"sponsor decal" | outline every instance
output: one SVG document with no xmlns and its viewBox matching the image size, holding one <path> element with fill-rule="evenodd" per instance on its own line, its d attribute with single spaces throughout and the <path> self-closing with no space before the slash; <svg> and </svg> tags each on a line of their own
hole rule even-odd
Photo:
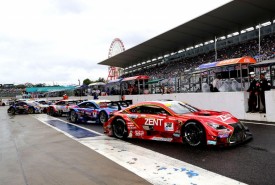
<svg viewBox="0 0 275 185">
<path fill-rule="evenodd" d="M 149 118 L 145 118 L 145 125 L 154 126 L 162 126 L 163 119 L 159 119 Z"/>
<path fill-rule="evenodd" d="M 131 138 L 132 138 L 133 134 L 132 130 L 131 132 L 130 130 L 128 137 Z"/>
<path fill-rule="evenodd" d="M 217 116 L 217 118 L 221 119 L 223 122 L 229 120 L 227 119 L 231 119 L 233 117 L 229 114 L 227 114 L 223 115 Z"/>
<path fill-rule="evenodd" d="M 137 115 L 127 114 L 128 118 L 135 119 L 139 116 Z"/>
<path fill-rule="evenodd" d="M 216 145 L 217 143 L 217 141 L 207 140 L 207 144 L 210 145 Z"/>
<path fill-rule="evenodd" d="M 135 136 L 140 137 L 142 137 L 144 135 L 144 131 L 137 130 L 134 132 Z"/>
<path fill-rule="evenodd" d="M 93 111 L 92 114 L 93 117 L 97 117 L 97 111 Z"/>
<path fill-rule="evenodd" d="M 130 130 L 134 130 L 138 128 L 137 127 L 133 125 L 134 126 L 129 126 L 128 124 L 127 128 Z"/>
<path fill-rule="evenodd" d="M 156 137 L 152 137 L 151 141 L 152 140 L 161 141 L 166 141 L 170 142 L 174 139 L 172 138 L 168 138 Z"/>
<path fill-rule="evenodd" d="M 166 122 L 168 123 L 164 123 L 164 127 L 165 131 L 174 131 L 174 128 L 173 123 L 172 123 Z"/>
<path fill-rule="evenodd" d="M 229 133 L 231 132 L 227 131 L 221 131 L 219 132 L 218 133 L 218 137 L 221 138 L 225 138 L 229 137 Z"/>
<path fill-rule="evenodd" d="M 180 133 L 174 133 L 173 136 L 176 137 L 180 137 Z"/>
</svg>

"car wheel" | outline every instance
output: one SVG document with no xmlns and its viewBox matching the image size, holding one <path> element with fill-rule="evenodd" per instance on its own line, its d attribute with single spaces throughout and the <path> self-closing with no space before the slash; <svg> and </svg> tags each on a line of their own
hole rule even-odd
<svg viewBox="0 0 275 185">
<path fill-rule="evenodd" d="M 99 114 L 99 123 L 103 125 L 106 121 L 107 123 L 108 117 L 108 116 L 106 112 L 105 111 L 101 111 Z"/>
<path fill-rule="evenodd" d="M 116 137 L 120 139 L 124 139 L 128 137 L 128 133 L 126 128 L 126 124 L 124 120 L 122 119 L 116 119 L 114 123 L 112 124 L 113 134 Z"/>
<path fill-rule="evenodd" d="M 13 115 L 15 115 L 15 108 L 12 107 L 10 110 L 10 113 Z"/>
<path fill-rule="evenodd" d="M 34 112 L 34 107 L 33 109 L 32 107 L 28 109 L 28 113 L 30 114 L 34 114 L 35 110 Z"/>
<path fill-rule="evenodd" d="M 47 108 L 44 108 L 43 111 L 43 113 L 47 113 Z"/>
<path fill-rule="evenodd" d="M 183 137 L 187 143 L 191 146 L 196 147 L 194 146 L 199 146 L 205 144 L 205 135 L 204 128 L 199 123 L 195 122 L 187 122 L 184 126 Z"/>
<path fill-rule="evenodd" d="M 5 106 L 5 103 L 2 103 L 2 106 Z"/>
<path fill-rule="evenodd" d="M 71 111 L 70 116 L 70 121 L 74 123 L 78 122 L 77 121 L 77 115 L 75 111 Z"/>
<path fill-rule="evenodd" d="M 55 114 L 53 108 L 50 108 L 49 113 L 50 116 L 54 116 Z"/>
</svg>

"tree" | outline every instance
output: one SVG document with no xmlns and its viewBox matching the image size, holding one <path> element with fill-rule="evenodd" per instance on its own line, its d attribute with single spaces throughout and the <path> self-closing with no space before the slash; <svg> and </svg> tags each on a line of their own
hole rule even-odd
<svg viewBox="0 0 275 185">
<path fill-rule="evenodd" d="M 87 78 L 88 79 L 83 80 L 83 84 L 86 85 L 88 85 L 92 83 L 92 81 L 91 80 Z"/>
<path fill-rule="evenodd" d="M 18 84 L 20 85 L 16 85 L 16 88 L 23 89 L 27 87 L 23 84 Z"/>
<path fill-rule="evenodd" d="M 98 82 L 105 82 L 105 79 L 103 77 L 99 77 L 97 81 Z"/>
<path fill-rule="evenodd" d="M 45 87 L 45 83 L 41 84 L 43 83 L 39 83 L 33 86 L 38 87 Z"/>
</svg>

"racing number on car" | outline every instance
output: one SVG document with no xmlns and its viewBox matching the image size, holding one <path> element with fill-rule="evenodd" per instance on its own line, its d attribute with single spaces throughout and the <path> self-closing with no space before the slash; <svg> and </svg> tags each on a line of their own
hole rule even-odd
<svg viewBox="0 0 275 185">
<path fill-rule="evenodd" d="M 97 111 L 95 109 L 92 113 L 92 115 L 94 118 L 97 117 Z"/>
</svg>

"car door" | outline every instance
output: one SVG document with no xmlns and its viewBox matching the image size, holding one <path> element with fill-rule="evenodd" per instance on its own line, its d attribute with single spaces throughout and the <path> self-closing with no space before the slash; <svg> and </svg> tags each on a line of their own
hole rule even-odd
<svg viewBox="0 0 275 185">
<path fill-rule="evenodd" d="M 174 125 L 176 120 L 172 120 L 170 119 L 170 115 L 166 110 L 159 106 L 153 105 L 141 105 L 132 110 L 129 110 L 136 114 L 137 118 L 136 117 L 135 122 L 138 126 L 141 130 L 141 128 L 147 131 L 147 135 L 157 136 L 162 137 L 170 137 L 172 134 L 174 129 Z"/>
<path fill-rule="evenodd" d="M 84 114 L 85 114 L 91 118 L 93 119 L 97 118 L 98 110 L 96 109 L 98 109 L 96 105 L 94 103 L 90 102 L 86 102 L 85 107 L 83 107 Z"/>
<path fill-rule="evenodd" d="M 65 102 L 63 101 L 59 101 L 61 102 L 58 102 L 54 105 L 57 107 L 55 107 L 58 112 L 65 108 Z"/>
<path fill-rule="evenodd" d="M 19 102 L 16 104 L 16 108 L 20 111 L 24 111 L 22 110 L 27 111 L 29 106 L 28 107 L 27 103 L 23 102 Z"/>
</svg>

